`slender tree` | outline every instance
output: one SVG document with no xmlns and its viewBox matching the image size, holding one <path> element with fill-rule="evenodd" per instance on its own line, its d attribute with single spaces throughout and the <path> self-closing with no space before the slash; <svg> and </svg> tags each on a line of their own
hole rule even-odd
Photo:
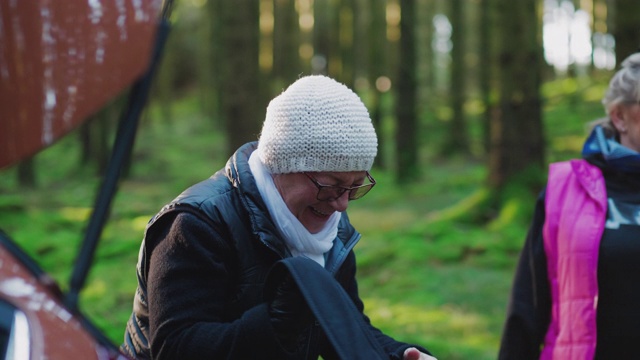
<svg viewBox="0 0 640 360">
<path fill-rule="evenodd" d="M 609 25 L 611 21 L 609 11 L 609 7 L 607 4 L 610 0 L 592 0 L 591 5 L 591 29 L 594 49 L 596 47 L 602 47 L 604 44 L 605 34 L 610 33 L 610 27 Z M 594 56 L 592 59 L 592 65 L 590 69 L 592 74 L 596 74 L 601 70 L 596 66 L 596 60 Z"/>
<path fill-rule="evenodd" d="M 532 168 L 541 169 L 544 161 L 544 145 L 540 91 L 542 54 L 539 31 L 538 0 L 496 0 L 499 33 L 498 54 L 499 109 L 493 115 L 491 126 L 491 146 L 489 160 L 489 185 L 495 189 L 500 189 L 525 171 Z M 533 187 L 538 189 L 540 184 L 535 183 Z"/>
<path fill-rule="evenodd" d="M 409 182 L 418 176 L 418 155 L 417 140 L 418 124 L 416 116 L 416 96 L 417 92 L 416 79 L 415 32 L 415 2 L 411 0 L 400 0 L 401 12 L 400 28 L 401 28 L 399 63 L 399 68 L 396 91 L 396 115 L 397 121 L 396 134 L 397 180 L 401 183 Z"/>
<path fill-rule="evenodd" d="M 336 30 L 335 24 L 333 24 L 334 17 L 331 12 L 332 8 L 331 6 L 333 1 L 325 0 L 327 1 L 314 1 L 313 13 L 314 13 L 313 43 L 314 53 L 312 61 L 312 72 L 322 74 L 328 74 L 334 70 L 330 67 L 333 62 L 332 60 L 336 55 L 335 49 L 338 43 L 334 40 L 335 38 L 334 33 Z"/>
<path fill-rule="evenodd" d="M 20 187 L 29 188 L 35 188 L 37 184 L 36 179 L 36 174 L 35 157 L 30 157 L 30 158 L 20 161 L 17 166 L 17 175 L 18 183 Z"/>
<path fill-rule="evenodd" d="M 352 58 L 353 66 L 353 72 L 352 87 L 357 89 L 357 82 L 362 79 L 367 79 L 368 75 L 371 71 L 370 66 L 370 53 L 369 49 L 372 43 L 368 35 L 372 25 L 371 13 L 372 7 L 376 7 L 375 2 L 360 0 L 351 0 L 352 5 L 353 23 Z M 376 39 L 376 45 L 380 39 Z"/>
<path fill-rule="evenodd" d="M 371 56 L 369 79 L 371 86 L 371 95 L 369 104 L 370 113 L 373 124 L 378 134 L 378 154 L 375 165 L 381 168 L 386 168 L 385 150 L 387 142 L 387 134 L 384 133 L 382 97 L 384 89 L 380 83 L 387 70 L 387 53 L 388 43 L 386 33 L 386 0 L 372 0 L 367 3 L 369 3 L 371 14 L 371 21 L 368 32 L 370 38 L 369 43 L 373 45 L 369 49 Z M 360 2 L 365 0 L 356 0 Z"/>
<path fill-rule="evenodd" d="M 451 66 L 451 79 L 449 93 L 450 103 L 452 110 L 452 117 L 449 123 L 447 134 L 448 134 L 444 149 L 445 154 L 457 153 L 468 154 L 470 149 L 469 144 L 468 133 L 465 119 L 464 108 L 466 91 L 465 82 L 466 76 L 465 55 L 466 51 L 465 46 L 465 22 L 463 8 L 463 0 L 450 0 L 452 31 L 452 40 L 453 46 L 451 54 L 452 61 Z"/>
<path fill-rule="evenodd" d="M 434 73 L 435 69 L 433 39 L 434 33 L 434 15 L 438 13 L 437 6 L 437 2 L 432 0 L 420 0 L 416 2 L 417 9 L 416 28 L 416 43 L 418 94 L 418 114 L 426 113 L 431 113 L 434 107 L 435 81 Z"/>
<path fill-rule="evenodd" d="M 355 50 L 354 35 L 355 31 L 354 14 L 355 0 L 338 0 L 337 9 L 338 34 L 339 50 L 339 61 L 340 67 L 338 76 L 345 84 L 349 84 L 352 88 L 355 81 L 355 75 L 354 71 L 355 61 Z"/>
<path fill-rule="evenodd" d="M 198 37 L 199 42 L 208 44 L 208 46 L 196 46 L 195 52 L 197 67 L 197 76 L 195 80 L 197 82 L 199 99 L 201 103 L 202 110 L 206 117 L 215 121 L 217 129 L 222 127 L 219 121 L 220 117 L 219 112 L 219 102 L 217 97 L 216 74 L 215 72 L 218 66 L 218 61 L 215 57 L 216 47 L 214 43 L 218 40 L 215 38 L 217 23 L 217 17 L 212 15 L 216 10 L 215 8 L 217 1 L 209 1 L 202 7 L 198 17 L 199 23 L 195 25 L 197 27 L 191 32 Z M 164 52 L 162 62 L 174 62 L 175 55 L 170 52 Z"/>
<path fill-rule="evenodd" d="M 91 117 L 88 121 L 81 125 L 79 133 L 81 146 L 81 155 L 80 162 L 82 166 L 92 164 L 96 165 L 97 174 L 103 175 L 106 171 L 110 155 L 110 135 L 115 126 L 118 122 L 122 106 L 123 100 L 117 99 L 104 107 L 98 112 Z"/>
<path fill-rule="evenodd" d="M 479 93 L 484 109 L 481 122 L 482 134 L 482 147 L 485 154 L 489 152 L 490 146 L 490 132 L 491 114 L 496 110 L 496 103 L 493 96 L 494 82 L 493 74 L 496 73 L 495 65 L 495 61 L 492 61 L 495 43 L 491 24 L 494 24 L 494 4 L 495 0 L 481 0 L 478 7 L 480 11 L 478 52 L 479 56 L 478 71 Z"/>
<path fill-rule="evenodd" d="M 260 89 L 259 48 L 259 3 L 255 1 L 241 0 L 243 1 L 221 1 L 219 19 L 222 23 L 221 39 L 223 55 L 220 59 L 220 92 L 222 109 L 227 137 L 227 148 L 229 155 L 240 146 L 248 141 L 257 140 L 264 106 L 263 93 Z"/>
<path fill-rule="evenodd" d="M 207 1 L 205 10 L 207 14 L 208 21 L 206 26 L 209 32 L 207 39 L 211 39 L 208 48 L 204 55 L 207 56 L 208 68 L 202 75 L 208 86 L 204 91 L 207 104 L 205 109 L 209 109 L 212 122 L 220 128 L 224 128 L 224 118 L 222 106 L 223 98 L 223 88 L 225 52 L 225 43 L 223 40 L 223 35 L 226 30 L 223 16 L 224 12 L 224 7 L 228 6 L 225 1 Z"/>
<path fill-rule="evenodd" d="M 296 0 L 274 0 L 274 9 L 273 58 L 273 77 L 275 88 L 282 88 L 296 80 L 300 74 L 301 68 L 299 53 L 300 36 L 299 17 L 295 6 Z"/>
<path fill-rule="evenodd" d="M 638 14 L 640 14 L 640 1 L 634 0 L 615 0 L 613 9 L 614 19 L 613 25 L 614 29 L 613 33 L 615 40 L 615 53 L 617 63 L 622 62 L 626 57 L 640 49 L 640 27 L 638 21 Z"/>
</svg>

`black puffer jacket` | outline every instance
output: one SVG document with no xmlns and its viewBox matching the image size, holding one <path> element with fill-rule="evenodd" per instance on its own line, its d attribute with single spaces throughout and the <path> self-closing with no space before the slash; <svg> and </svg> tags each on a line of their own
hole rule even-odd
<svg viewBox="0 0 640 360">
<path fill-rule="evenodd" d="M 258 143 L 251 143 L 242 147 L 230 158 L 225 167 L 210 178 L 189 188 L 171 203 L 163 208 L 149 223 L 141 249 L 137 268 L 138 282 L 132 316 L 127 325 L 123 350 L 138 358 L 151 357 L 155 359 L 253 359 L 277 359 L 296 358 L 317 359 L 320 354 L 326 359 L 337 358 L 317 324 L 310 328 L 307 339 L 299 354 L 288 354 L 279 346 L 269 321 L 267 305 L 263 300 L 263 284 L 270 268 L 279 260 L 290 255 L 278 234 L 266 207 L 260 196 L 248 164 L 248 159 Z M 363 312 L 363 304 L 359 297 L 355 275 L 355 257 L 352 249 L 360 237 L 344 213 L 339 225 L 338 236 L 326 260 L 326 266 L 349 295 L 359 311 Z M 403 351 L 411 345 L 397 342 L 371 326 L 372 331 L 391 359 L 401 359 Z"/>
</svg>

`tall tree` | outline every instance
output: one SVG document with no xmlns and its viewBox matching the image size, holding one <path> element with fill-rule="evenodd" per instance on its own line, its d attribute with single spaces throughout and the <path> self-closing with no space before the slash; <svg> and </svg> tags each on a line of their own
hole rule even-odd
<svg viewBox="0 0 640 360">
<path fill-rule="evenodd" d="M 205 100 L 207 104 L 205 109 L 219 129 L 224 127 L 224 118 L 222 106 L 223 96 L 223 75 L 225 71 L 224 65 L 225 57 L 225 44 L 223 41 L 223 35 L 226 31 L 223 17 L 224 11 L 224 7 L 228 6 L 225 1 L 207 1 L 205 10 L 207 15 L 207 29 L 210 35 L 204 38 L 209 40 L 209 49 L 205 51 L 206 61 L 209 65 L 208 69 L 202 73 L 201 84 L 205 83 L 209 85 L 203 90 Z"/>
<path fill-rule="evenodd" d="M 636 0 L 613 0 L 614 8 L 613 7 L 614 19 L 613 25 L 614 29 L 613 33 L 615 40 L 615 50 L 616 60 L 618 63 L 622 61 L 631 54 L 637 52 L 640 46 L 640 27 L 638 21 L 638 14 L 640 14 L 640 1 Z"/>
<path fill-rule="evenodd" d="M 293 82 L 300 76 L 301 66 L 299 54 L 300 36 L 299 17 L 295 6 L 296 0 L 275 0 L 273 4 L 274 8 L 273 57 L 273 77 L 275 81 L 275 87 L 280 89 Z"/>
<path fill-rule="evenodd" d="M 387 90 L 382 83 L 387 70 L 387 53 L 388 43 L 386 33 L 386 0 L 371 0 L 366 3 L 369 3 L 371 14 L 371 20 L 368 31 L 369 37 L 369 44 L 374 45 L 369 47 L 371 62 L 370 61 L 369 81 L 371 85 L 371 94 L 369 107 L 373 124 L 378 134 L 378 154 L 375 165 L 381 168 L 386 168 L 385 150 L 387 142 L 383 124 L 383 116 L 382 95 Z M 356 0 L 361 3 L 366 0 Z"/>
<path fill-rule="evenodd" d="M 495 0 L 480 0 L 478 8 L 480 9 L 479 31 L 478 54 L 478 73 L 479 91 L 484 110 L 482 117 L 482 148 L 484 153 L 488 153 L 490 148 L 490 133 L 491 115 L 496 109 L 496 103 L 493 95 L 494 84 L 494 79 L 493 75 L 496 71 L 495 61 L 492 61 L 495 43 L 491 24 L 495 24 L 494 17 L 494 6 Z"/>
<path fill-rule="evenodd" d="M 440 7 L 439 1 L 429 0 L 418 0 L 415 5 L 416 16 L 414 26 L 416 30 L 415 38 L 416 70 L 416 86 L 417 90 L 416 99 L 416 115 L 420 125 L 428 130 L 419 138 L 417 146 L 422 147 L 426 144 L 435 144 L 441 138 L 436 138 L 436 132 L 430 130 L 442 127 L 442 122 L 438 120 L 439 114 L 444 112 L 434 110 L 446 105 L 441 102 L 445 94 L 439 94 L 436 85 L 436 75 L 440 68 L 436 59 L 438 46 L 436 38 L 437 34 L 434 18 L 438 16 L 443 16 Z"/>
<path fill-rule="evenodd" d="M 115 127 L 114 124 L 118 123 L 118 117 L 121 111 L 124 97 L 120 97 L 106 105 L 99 111 L 91 116 L 90 120 L 80 126 L 79 132 L 81 147 L 81 152 L 80 165 L 96 164 L 96 168 L 97 174 L 102 175 L 106 172 L 110 155 L 109 137 Z M 124 175 L 128 175 L 128 168 Z"/>
<path fill-rule="evenodd" d="M 498 55 L 499 109 L 493 115 L 491 126 L 491 146 L 489 160 L 489 185 L 495 189 L 500 189 L 510 181 L 515 180 L 517 175 L 530 168 L 541 169 L 544 161 L 543 130 L 540 93 L 542 53 L 539 29 L 538 0 L 496 0 L 497 22 L 499 30 Z M 541 184 L 533 184 L 536 188 Z"/>
<path fill-rule="evenodd" d="M 197 56 L 197 78 L 196 80 L 199 92 L 199 98 L 204 115 L 209 119 L 215 120 L 216 128 L 221 128 L 219 101 L 216 83 L 216 70 L 218 67 L 218 60 L 215 58 L 216 54 L 216 30 L 219 25 L 217 21 L 217 16 L 213 15 L 217 12 L 216 8 L 218 1 L 207 1 L 199 10 L 198 23 L 193 25 L 197 27 L 189 33 L 198 36 L 197 44 L 205 43 L 209 46 L 197 46 L 195 56 Z M 166 51 L 163 57 L 163 62 L 176 61 L 170 51 Z"/>
<path fill-rule="evenodd" d="M 444 147 L 445 154 L 455 153 L 468 154 L 470 149 L 464 110 L 465 97 L 466 93 L 465 80 L 466 76 L 465 65 L 465 23 L 462 0 L 450 0 L 452 31 L 452 40 L 453 46 L 451 54 L 452 61 L 451 66 L 451 79 L 449 93 L 450 103 L 452 110 L 452 117 L 448 127 L 447 138 Z"/>
<path fill-rule="evenodd" d="M 433 102 L 435 91 L 435 75 L 434 47 L 434 15 L 438 13 L 437 1 L 429 0 L 420 0 L 416 2 L 417 9 L 416 28 L 416 45 L 418 93 L 418 113 L 430 112 L 434 108 Z"/>
<path fill-rule="evenodd" d="M 352 5 L 353 23 L 352 57 L 353 61 L 353 72 L 352 87 L 357 89 L 357 82 L 362 79 L 367 79 L 369 71 L 371 73 L 370 51 L 371 43 L 368 34 L 372 26 L 371 12 L 372 8 L 376 6 L 375 2 L 360 0 L 351 0 Z M 376 39 L 376 46 L 381 39 Z"/>
<path fill-rule="evenodd" d="M 417 142 L 418 122 L 416 116 L 416 97 L 417 93 L 416 78 L 415 29 L 415 0 L 401 0 L 400 41 L 399 68 L 396 91 L 396 116 L 397 120 L 396 133 L 397 180 L 401 183 L 409 182 L 418 176 L 418 147 Z"/>
<path fill-rule="evenodd" d="M 354 31 L 354 16 L 353 12 L 355 4 L 353 0 L 338 0 L 337 8 L 338 34 L 339 50 L 340 58 L 339 62 L 340 66 L 339 77 L 345 84 L 349 84 L 352 88 L 355 81 L 354 67 L 355 63 L 354 50 Z"/>
<path fill-rule="evenodd" d="M 33 156 L 18 163 L 17 168 L 17 175 L 18 183 L 20 187 L 29 188 L 36 188 L 36 183 L 35 158 Z"/>
<path fill-rule="evenodd" d="M 221 21 L 222 30 L 220 34 L 223 54 L 219 57 L 220 61 L 219 67 L 221 107 L 228 141 L 227 148 L 229 155 L 247 141 L 256 140 L 260 131 L 261 117 L 264 107 L 264 98 L 260 86 L 259 51 L 259 2 L 246 0 L 240 1 L 220 1 L 218 21 Z"/>
<path fill-rule="evenodd" d="M 324 1 L 314 1 L 313 10 L 314 17 L 313 40 L 314 55 L 312 61 L 312 72 L 328 75 L 326 74 L 333 74 L 338 71 L 334 68 L 339 58 L 339 53 L 338 49 L 339 43 L 337 34 L 338 24 L 334 15 L 335 11 L 334 0 L 328 0 Z"/>
</svg>

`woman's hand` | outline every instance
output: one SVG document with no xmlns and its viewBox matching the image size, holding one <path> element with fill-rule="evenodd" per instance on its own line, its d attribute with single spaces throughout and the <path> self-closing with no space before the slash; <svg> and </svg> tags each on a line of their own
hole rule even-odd
<svg viewBox="0 0 640 360">
<path fill-rule="evenodd" d="M 403 355 L 403 359 L 406 360 L 437 360 L 436 358 L 421 352 L 417 349 L 413 347 L 406 349 Z"/>
</svg>

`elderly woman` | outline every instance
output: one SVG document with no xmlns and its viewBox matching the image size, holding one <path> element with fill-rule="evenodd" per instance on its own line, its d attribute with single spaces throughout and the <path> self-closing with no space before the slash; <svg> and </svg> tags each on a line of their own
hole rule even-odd
<svg viewBox="0 0 640 360">
<path fill-rule="evenodd" d="M 637 356 L 640 339 L 640 260 L 640 145 L 640 52 L 628 57 L 611 80 L 603 101 L 608 117 L 596 123 L 583 148 L 581 159 L 551 164 L 546 188 L 538 200 L 533 221 L 518 265 L 500 349 L 499 359 L 625 359 Z"/>
<path fill-rule="evenodd" d="M 229 160 L 226 166 L 208 179 L 189 188 L 152 218 L 146 230 L 137 268 L 138 284 L 131 318 L 127 325 L 123 349 L 133 357 L 161 359 L 308 359 L 317 358 L 332 359 L 338 357 L 300 294 L 297 286 L 289 281 L 278 288 L 274 299 L 264 300 L 265 281 L 270 270 L 279 260 L 290 257 L 306 257 L 326 269 L 339 283 L 379 345 L 390 359 L 433 359 L 424 348 L 398 342 L 375 329 L 364 314 L 355 279 L 356 265 L 353 248 L 361 236 L 350 224 L 346 212 L 349 202 L 363 197 L 374 187 L 375 181 L 369 172 L 377 152 L 377 138 L 366 108 L 357 95 L 345 86 L 325 76 L 307 76 L 298 80 L 270 102 L 259 141 L 242 146 Z"/>
</svg>

